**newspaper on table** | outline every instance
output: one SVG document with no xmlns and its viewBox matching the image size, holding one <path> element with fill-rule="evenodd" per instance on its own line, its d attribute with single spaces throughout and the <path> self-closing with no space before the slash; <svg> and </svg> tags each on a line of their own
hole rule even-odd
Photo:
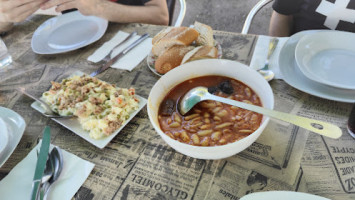
<svg viewBox="0 0 355 200">
<path fill-rule="evenodd" d="M 257 141 L 244 151 L 234 156 L 220 160 L 201 160 L 182 155 L 168 146 L 155 131 L 149 121 L 146 109 L 144 109 L 102 150 L 95 147 L 68 130 L 33 110 L 30 105 L 33 101 L 24 97 L 15 90 L 18 86 L 25 85 L 34 95 L 39 96 L 50 87 L 50 81 L 57 81 L 78 70 L 89 73 L 97 69 L 96 65 L 86 61 L 87 56 L 90 55 L 119 29 L 128 32 L 147 32 L 154 36 L 163 27 L 137 24 L 122 25 L 113 24 L 102 39 L 83 50 L 78 50 L 64 56 L 55 57 L 36 55 L 30 50 L 31 35 L 37 23 L 20 24 L 18 31 L 2 39 L 14 41 L 9 50 L 13 52 L 14 64 L 0 73 L 0 105 L 13 109 L 25 118 L 27 125 L 26 132 L 17 148 L 10 158 L 0 170 L 0 179 L 6 175 L 37 143 L 39 135 L 45 125 L 50 125 L 52 132 L 52 143 L 86 160 L 95 163 L 95 167 L 91 174 L 74 197 L 76 200 L 106 199 L 238 199 L 247 194 L 260 191 L 283 190 L 307 192 L 338 200 L 355 199 L 355 173 L 354 140 L 346 132 L 346 120 L 351 108 L 350 104 L 324 100 L 306 94 L 289 86 L 282 80 L 271 81 L 275 99 L 275 110 L 327 121 L 339 125 L 343 131 L 343 136 L 337 140 L 323 137 L 282 121 L 272 120 Z M 124 87 L 136 87 L 136 93 L 144 97 L 148 97 L 150 90 L 158 79 L 143 62 L 131 72 L 112 69 L 100 75 L 99 79 Z M 215 31 L 215 37 L 222 46 L 223 58 L 235 60 L 249 64 L 257 36 Z"/>
<path fill-rule="evenodd" d="M 338 103 L 321 99 L 307 95 L 304 99 L 304 104 L 300 110 L 304 116 L 311 117 L 317 116 L 321 120 L 333 123 L 339 126 L 343 131 L 342 137 L 336 140 L 311 134 L 307 141 L 306 146 L 302 160 L 301 165 L 304 171 L 305 178 L 309 183 L 308 188 L 311 193 L 317 193 L 323 196 L 327 196 L 331 199 L 355 199 L 355 140 L 347 132 L 347 121 L 352 105 Z"/>
</svg>

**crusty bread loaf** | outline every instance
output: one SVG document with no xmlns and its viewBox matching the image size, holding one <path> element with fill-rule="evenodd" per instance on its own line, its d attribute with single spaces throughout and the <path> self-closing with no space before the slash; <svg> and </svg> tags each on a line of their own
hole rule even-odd
<svg viewBox="0 0 355 200">
<path fill-rule="evenodd" d="M 191 46 L 176 45 L 171 47 L 165 51 L 156 59 L 155 66 L 156 71 L 162 74 L 164 74 L 171 70 L 172 69 L 180 65 L 182 60 L 186 53 L 193 49 L 195 47 Z"/>
<path fill-rule="evenodd" d="M 212 46 L 208 46 L 204 45 L 206 46 L 199 46 L 193 49 L 187 53 L 185 55 L 181 62 L 181 64 L 195 60 L 210 58 L 217 58 L 218 56 L 218 51 L 216 47 Z"/>
<path fill-rule="evenodd" d="M 218 51 L 216 47 L 214 47 L 213 31 L 211 27 L 206 25 L 195 21 L 194 28 L 182 27 L 169 27 L 161 31 L 153 37 L 152 42 L 152 53 L 156 59 L 155 62 L 155 70 L 160 73 L 164 74 L 181 64 L 194 60 L 202 59 L 207 58 L 218 58 Z"/>
<path fill-rule="evenodd" d="M 152 50 L 153 55 L 158 56 L 160 55 L 168 49 L 173 46 L 178 45 L 183 45 L 187 46 L 191 44 L 192 42 L 196 40 L 199 34 L 195 29 L 187 27 L 170 27 L 166 29 L 165 29 L 157 34 L 153 39 L 152 41 L 153 45 Z"/>
<path fill-rule="evenodd" d="M 211 27 L 207 25 L 196 21 L 194 24 L 194 29 L 198 31 L 199 32 L 199 36 L 196 41 L 196 44 L 200 46 L 206 45 L 209 46 L 214 46 L 214 44 L 213 31 Z"/>
<path fill-rule="evenodd" d="M 154 45 L 156 43 L 169 33 L 174 27 L 169 27 L 167 28 L 166 28 L 162 30 L 152 38 L 152 45 Z"/>
</svg>

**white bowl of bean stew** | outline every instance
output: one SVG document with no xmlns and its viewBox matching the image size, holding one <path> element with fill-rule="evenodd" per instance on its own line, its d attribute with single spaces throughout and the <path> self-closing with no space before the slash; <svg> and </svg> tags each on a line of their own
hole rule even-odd
<svg viewBox="0 0 355 200">
<path fill-rule="evenodd" d="M 273 110 L 274 98 L 272 90 L 269 84 L 259 73 L 247 66 L 238 62 L 224 59 L 204 59 L 190 62 L 173 69 L 160 78 L 153 87 L 149 95 L 147 108 L 150 121 L 157 132 L 171 147 L 182 154 L 201 159 L 220 159 L 232 156 L 242 151 L 255 142 L 267 125 L 269 121 L 269 117 L 243 109 L 213 101 L 204 101 L 197 104 L 190 112 L 183 116 L 178 111 L 176 106 L 179 99 L 189 90 L 198 86 L 204 86 L 209 88 L 209 92 L 219 96 L 256 105 L 262 106 Z"/>
</svg>

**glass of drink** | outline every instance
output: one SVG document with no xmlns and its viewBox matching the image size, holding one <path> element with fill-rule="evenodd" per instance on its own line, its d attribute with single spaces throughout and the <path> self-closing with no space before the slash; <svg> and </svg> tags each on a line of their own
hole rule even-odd
<svg viewBox="0 0 355 200">
<path fill-rule="evenodd" d="M 12 63 L 12 58 L 8 51 L 8 50 L 5 44 L 1 38 L 0 39 L 0 68 L 4 67 Z"/>
<path fill-rule="evenodd" d="M 348 131 L 351 136 L 355 138 L 355 104 L 354 104 L 349 117 L 348 122 Z"/>
</svg>

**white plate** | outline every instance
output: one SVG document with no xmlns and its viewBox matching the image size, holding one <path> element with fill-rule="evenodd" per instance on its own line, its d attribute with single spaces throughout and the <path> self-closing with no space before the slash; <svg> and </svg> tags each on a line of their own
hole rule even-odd
<svg viewBox="0 0 355 200">
<path fill-rule="evenodd" d="M 345 89 L 355 89 L 355 69 L 354 65 L 355 61 L 355 34 L 353 33 L 338 31 L 329 31 L 325 32 L 320 32 L 302 37 L 298 43 L 295 50 L 295 58 L 300 69 L 305 76 L 314 81 L 324 84 Z"/>
<path fill-rule="evenodd" d="M 326 85 L 313 81 L 309 79 L 300 71 L 298 66 L 295 60 L 295 48 L 299 40 L 304 36 L 310 34 L 314 34 L 320 31 L 302 31 L 291 36 L 286 42 L 282 48 L 280 52 L 279 59 L 279 66 L 282 77 L 284 81 L 293 87 L 309 94 L 326 99 L 342 102 L 346 102 L 351 103 L 355 102 L 355 90 L 350 90 L 338 88 Z"/>
<path fill-rule="evenodd" d="M 311 194 L 303 193 L 299 192 L 285 191 L 269 191 L 265 192 L 260 192 L 252 193 L 242 197 L 240 200 L 330 200 L 330 199 L 315 195 Z"/>
<path fill-rule="evenodd" d="M 23 118 L 17 113 L 7 108 L 1 107 L 0 108 L 0 117 L 3 121 L 4 122 L 7 129 L 8 137 L 8 142 L 0 157 L 0 167 L 4 164 L 13 152 L 20 141 L 24 132 L 26 125 L 26 124 Z"/>
<path fill-rule="evenodd" d="M 119 129 L 118 129 L 110 135 L 101 139 L 94 139 L 89 136 L 89 132 L 84 130 L 81 126 L 77 118 L 65 119 L 57 119 L 51 118 L 55 121 L 73 132 L 84 139 L 97 147 L 101 149 L 105 147 L 131 120 L 146 104 L 148 100 L 138 95 L 135 96 L 139 99 L 139 105 L 138 109 L 131 113 L 129 119 L 128 119 L 121 125 Z M 40 112 L 42 113 L 46 112 L 39 102 L 36 101 L 31 104 L 31 107 Z M 83 73 L 79 71 L 72 74 L 78 75 L 82 75 Z"/>
<path fill-rule="evenodd" d="M 7 126 L 3 119 L 0 116 L 0 158 L 1 158 L 6 147 L 8 143 L 8 135 Z"/>
<path fill-rule="evenodd" d="M 93 16 L 84 16 L 77 11 L 65 14 L 51 18 L 47 20 L 37 28 L 33 35 L 31 43 L 32 50 L 36 53 L 41 54 L 53 54 L 62 53 L 74 50 L 88 45 L 96 41 L 102 37 L 106 30 L 108 25 L 108 21 L 104 19 Z"/>
<path fill-rule="evenodd" d="M 159 76 L 163 76 L 165 74 L 162 74 L 156 71 L 155 69 L 155 65 L 156 57 L 151 53 L 153 52 L 150 52 L 147 57 L 147 60 L 146 58 L 148 68 L 155 74 Z M 219 60 L 220 59 L 222 58 L 222 48 L 220 44 L 215 40 L 215 47 L 216 47 L 218 51 L 217 55 Z"/>
</svg>

